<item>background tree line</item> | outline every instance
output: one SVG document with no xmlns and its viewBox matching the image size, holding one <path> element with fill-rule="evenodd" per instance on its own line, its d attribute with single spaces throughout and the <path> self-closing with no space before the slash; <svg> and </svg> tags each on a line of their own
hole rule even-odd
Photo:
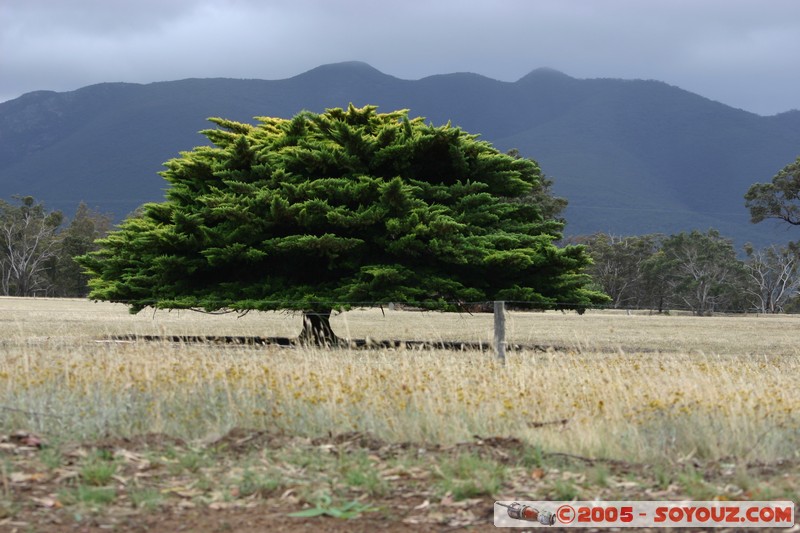
<svg viewBox="0 0 800 533">
<path fill-rule="evenodd" d="M 612 297 L 609 306 L 619 309 L 648 309 L 659 312 L 675 309 L 687 309 L 699 315 L 721 312 L 749 312 L 772 313 L 800 311 L 800 246 L 794 243 L 760 249 L 747 245 L 742 256 L 738 258 L 733 242 L 713 230 L 704 233 L 697 231 L 668 236 L 657 234 L 621 237 L 602 233 L 570 239 L 573 243 L 585 245 L 594 261 L 588 271 L 597 288 Z M 13 198 L 11 202 L 0 200 L 0 294 L 7 296 L 40 296 L 83 297 L 88 294 L 87 277 L 73 258 L 97 249 L 95 240 L 106 235 L 112 226 L 111 217 L 91 209 L 81 202 L 72 218 L 68 221 L 60 211 L 50 211 L 41 203 L 29 196 Z M 557 217 L 564 206 L 554 201 L 548 208 L 548 215 Z M 533 194 L 553 200 L 546 180 L 544 189 Z"/>
<path fill-rule="evenodd" d="M 774 245 L 761 249 L 746 245 L 741 256 L 737 256 L 733 242 L 712 229 L 704 233 L 696 230 L 673 235 L 651 234 L 624 237 L 601 233 L 569 239 L 572 243 L 585 245 L 594 262 L 587 268 L 595 286 L 610 297 L 612 308 L 647 309 L 662 312 L 672 309 L 687 309 L 700 316 L 716 312 L 754 312 L 765 313 L 800 312 L 800 243 L 789 243 L 783 246 Z M 109 233 L 112 217 L 90 209 L 83 203 L 79 205 L 73 218 L 67 222 L 61 212 L 48 210 L 31 196 L 13 198 L 12 202 L 0 201 L 0 294 L 15 296 L 86 296 L 88 278 L 73 258 L 98 249 L 95 241 Z M 755 183 L 745 195 L 745 203 L 754 224 L 771 219 L 793 226 L 800 226 L 800 161 L 800 157 L 775 174 L 770 183 Z M 552 180 L 543 176 L 526 200 L 539 206 L 545 219 L 559 220 L 567 201 L 552 194 Z M 515 149 L 507 153 L 514 159 L 521 158 Z"/>
<path fill-rule="evenodd" d="M 706 315 L 716 312 L 745 312 L 776 313 L 794 311 L 800 309 L 800 248 L 795 244 L 757 249 L 750 245 L 745 246 L 743 255 L 738 258 L 733 242 L 712 229 L 706 232 L 693 231 L 667 236 L 659 234 L 620 237 L 601 233 L 573 240 L 587 246 L 595 262 L 590 268 L 590 274 L 598 287 L 612 298 L 611 307 L 625 309 L 648 309 L 661 312 L 671 309 L 686 309 L 698 315 Z"/>
<path fill-rule="evenodd" d="M 83 202 L 78 206 L 72 220 L 67 220 L 60 211 L 50 210 L 30 196 L 20 197 L 16 196 L 9 202 L 0 199 L 0 294 L 7 296 L 84 296 L 88 295 L 87 278 L 73 258 L 96 249 L 95 240 L 105 235 L 111 229 L 111 217 L 88 208 Z"/>
<path fill-rule="evenodd" d="M 673 308 L 690 310 L 699 315 L 721 312 L 754 312 L 765 313 L 800 312 L 800 243 L 789 243 L 783 246 L 774 245 L 761 249 L 746 244 L 742 258 L 738 257 L 732 242 L 712 229 L 705 233 L 695 231 L 668 236 L 657 234 L 621 237 L 601 233 L 573 240 L 587 246 L 594 262 L 589 268 L 593 280 L 612 300 L 611 305 L 616 308 L 631 308 L 663 311 Z M 743 197 L 753 224 L 773 219 L 792 226 L 800 226 L 800 156 L 778 172 L 769 183 L 754 183 Z"/>
</svg>

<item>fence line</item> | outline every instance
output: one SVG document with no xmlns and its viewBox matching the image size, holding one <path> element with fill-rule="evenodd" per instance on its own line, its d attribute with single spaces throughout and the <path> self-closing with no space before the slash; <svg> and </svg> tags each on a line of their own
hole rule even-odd
<svg viewBox="0 0 800 533">
<path fill-rule="evenodd" d="M 248 309 L 268 311 L 272 310 L 301 311 L 306 308 L 326 306 L 335 311 L 345 307 L 354 308 L 379 308 L 393 310 L 400 308 L 413 311 L 438 311 L 445 305 L 459 312 L 493 312 L 493 300 L 468 301 L 458 300 L 380 301 L 295 301 L 255 299 L 243 299 L 242 302 L 254 302 L 267 306 L 263 309 Z M 615 307 L 612 303 L 583 305 L 572 302 L 556 301 L 545 303 L 516 300 L 504 300 L 508 311 L 572 311 L 599 310 L 626 312 L 643 311 L 660 314 L 667 314 L 671 312 L 694 312 L 697 310 L 685 305 L 673 305 L 659 309 L 653 306 L 625 306 Z M 146 307 L 153 307 L 157 310 L 189 310 L 203 312 L 206 308 L 200 305 L 173 307 L 156 307 L 160 300 L 126 300 L 108 301 L 125 305 L 137 304 Z M 236 308 L 230 307 L 237 302 L 227 300 L 204 300 L 208 307 L 214 307 L 222 313 L 234 313 L 246 311 L 246 307 Z M 722 309 L 709 311 L 716 315 L 772 315 L 753 308 L 746 310 L 734 310 Z M 83 297 L 68 297 L 48 296 L 44 297 L 0 295 L 0 299 L 11 299 L 18 298 L 67 300 L 72 299 L 87 299 Z M 786 315 L 791 313 L 780 312 L 775 314 Z M 105 300 L 91 300 L 95 302 L 102 302 Z"/>
</svg>

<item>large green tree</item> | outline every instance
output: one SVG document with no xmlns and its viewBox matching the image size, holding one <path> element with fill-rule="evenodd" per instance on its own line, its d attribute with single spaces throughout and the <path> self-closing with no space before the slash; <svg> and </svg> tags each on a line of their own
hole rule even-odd
<svg viewBox="0 0 800 533">
<path fill-rule="evenodd" d="M 139 216 L 130 218 L 101 242 L 100 249 L 78 259 L 90 275 L 90 298 L 127 303 L 134 313 L 146 307 L 251 310 L 302 310 L 306 325 L 300 337 L 313 342 L 336 342 L 328 321 L 331 310 L 401 301 L 424 309 L 455 310 L 463 302 L 506 300 L 521 308 L 586 308 L 607 300 L 603 294 L 586 288 L 589 280 L 583 269 L 591 262 L 582 246 L 556 247 L 563 223 L 544 217 L 531 192 L 540 187 L 540 170 L 534 161 L 503 154 L 488 144 L 452 125 L 435 127 L 402 111 L 380 114 L 371 106 L 359 109 L 351 106 L 347 109 L 330 109 L 321 114 L 303 112 L 291 119 L 259 117 L 257 126 L 216 118 L 210 120 L 218 127 L 203 132 L 215 146 L 199 147 L 167 162 L 162 175 L 169 183 L 165 202 L 145 204 Z"/>
</svg>

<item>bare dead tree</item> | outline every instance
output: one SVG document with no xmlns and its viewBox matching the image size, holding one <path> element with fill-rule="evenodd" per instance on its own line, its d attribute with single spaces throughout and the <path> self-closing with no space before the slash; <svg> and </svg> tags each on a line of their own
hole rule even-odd
<svg viewBox="0 0 800 533">
<path fill-rule="evenodd" d="M 800 290 L 800 257 L 797 250 L 793 247 L 779 247 L 775 245 L 757 250 L 750 245 L 746 245 L 745 250 L 749 259 L 745 262 L 745 271 L 749 282 L 745 289 L 760 313 L 780 313 L 791 299 L 797 295 Z"/>
<path fill-rule="evenodd" d="M 0 289 L 4 295 L 27 296 L 46 288 L 46 280 L 43 274 L 49 261 L 57 255 L 57 230 L 62 220 L 61 212 L 46 212 L 42 204 L 36 204 L 32 197 L 19 198 L 21 205 L 16 206 L 0 201 Z"/>
</svg>

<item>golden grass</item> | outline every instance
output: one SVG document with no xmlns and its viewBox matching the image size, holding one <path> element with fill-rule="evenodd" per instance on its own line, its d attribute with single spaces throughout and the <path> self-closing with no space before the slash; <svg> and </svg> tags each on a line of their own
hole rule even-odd
<svg viewBox="0 0 800 533">
<path fill-rule="evenodd" d="M 131 343 L 97 342 L 110 334 L 157 334 L 294 336 L 300 329 L 300 316 L 277 313 L 213 316 L 189 312 L 147 312 L 131 317 L 124 307 L 81 300 L 0 299 L 0 401 L 3 430 L 30 429 L 57 438 L 79 439 L 97 436 L 163 432 L 189 439 L 209 438 L 238 425 L 312 436 L 355 430 L 369 432 L 387 440 L 446 444 L 482 436 L 516 436 L 550 451 L 642 461 L 695 457 L 713 459 L 731 456 L 752 460 L 797 457 L 800 441 L 800 390 L 796 385 L 800 364 L 795 339 L 800 317 L 724 317 L 652 316 L 615 313 L 510 313 L 507 338 L 511 342 L 554 345 L 564 350 L 510 352 L 505 366 L 498 364 L 490 352 L 391 350 L 331 350 L 141 342 Z M 450 339 L 490 341 L 492 316 L 368 310 L 349 312 L 333 319 L 334 330 L 351 338 Z M 540 425 L 565 419 L 568 423 Z"/>
</svg>

